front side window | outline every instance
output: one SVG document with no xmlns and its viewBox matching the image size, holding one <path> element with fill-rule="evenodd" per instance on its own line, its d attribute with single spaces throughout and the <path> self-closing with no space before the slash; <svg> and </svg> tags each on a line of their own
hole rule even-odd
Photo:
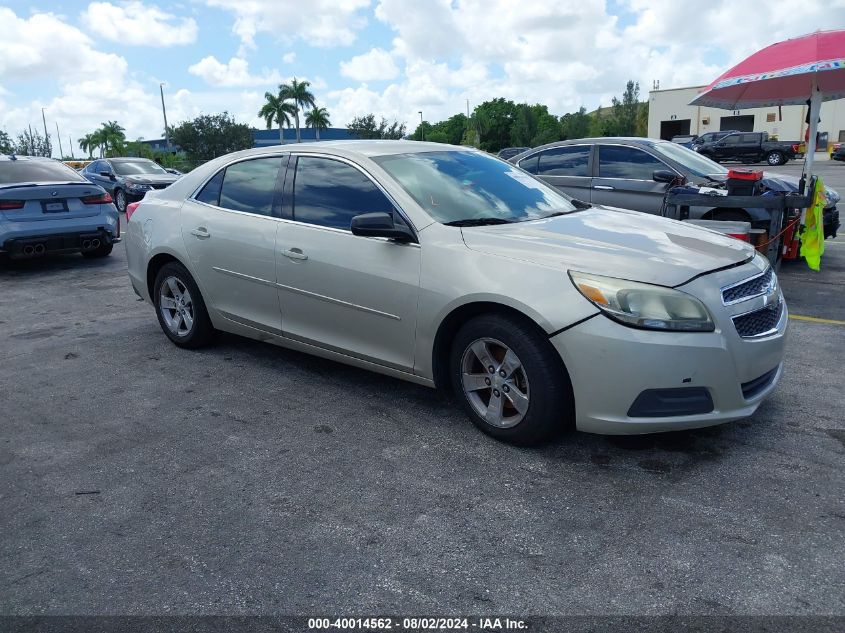
<svg viewBox="0 0 845 633">
<path fill-rule="evenodd" d="M 273 203 L 281 160 L 279 156 L 258 159 L 248 160 L 229 165 L 225 171 L 219 197 L 219 206 L 228 209 L 270 216 L 273 212 Z"/>
<path fill-rule="evenodd" d="M 570 199 L 544 183 L 509 164 L 477 151 L 444 150 L 438 151 L 379 156 L 373 158 L 432 218 L 441 223 L 460 222 L 470 220 L 492 220 L 502 222 L 515 222 L 536 219 L 560 212 L 573 212 L 575 208 Z"/>
<path fill-rule="evenodd" d="M 340 161 L 325 158 L 303 156 L 298 158 L 294 184 L 293 219 L 300 222 L 334 228 L 349 230 L 352 218 L 361 214 L 375 212 L 393 213 L 393 206 L 387 198 L 366 175 L 357 169 Z"/>
<path fill-rule="evenodd" d="M 539 158 L 538 175 L 551 176 L 588 176 L 588 166 L 591 146 L 578 145 L 554 148 L 541 152 Z"/>
<path fill-rule="evenodd" d="M 623 146 L 599 145 L 599 177 L 642 180 L 653 180 L 653 171 L 667 169 L 666 165 L 646 152 L 635 148 Z"/>
</svg>

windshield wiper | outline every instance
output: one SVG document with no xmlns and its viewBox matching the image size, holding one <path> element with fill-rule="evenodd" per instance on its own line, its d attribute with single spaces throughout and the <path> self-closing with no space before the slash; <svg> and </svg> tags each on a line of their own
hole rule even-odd
<svg viewBox="0 0 845 633">
<path fill-rule="evenodd" d="M 448 226 L 465 227 L 482 226 L 504 224 L 511 223 L 514 221 L 508 219 L 492 217 L 484 217 L 480 218 L 472 218 L 460 220 L 456 220 L 443 223 Z"/>
</svg>

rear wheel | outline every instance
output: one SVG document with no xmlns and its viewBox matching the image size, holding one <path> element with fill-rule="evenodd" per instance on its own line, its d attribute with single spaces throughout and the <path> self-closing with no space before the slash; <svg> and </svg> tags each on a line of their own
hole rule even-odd
<svg viewBox="0 0 845 633">
<path fill-rule="evenodd" d="M 207 345 L 212 339 L 214 331 L 201 294 L 191 275 L 183 265 L 174 262 L 163 265 L 156 277 L 153 289 L 153 294 L 157 315 L 161 328 L 171 341 L 180 347 L 197 348 Z"/>
<path fill-rule="evenodd" d="M 126 196 L 124 191 L 120 189 L 116 189 L 114 197 L 115 205 L 119 212 L 126 212 L 127 202 Z"/>
<path fill-rule="evenodd" d="M 776 151 L 772 151 L 767 154 L 766 158 L 766 162 L 770 165 L 775 166 L 783 164 L 786 162 L 786 158 L 783 153 Z"/>
<path fill-rule="evenodd" d="M 529 445 L 546 441 L 574 420 L 574 410 L 571 386 L 558 354 L 543 333 L 525 319 L 502 315 L 491 314 L 477 317 L 466 323 L 459 331 L 454 340 L 450 360 L 450 371 L 453 388 L 473 423 L 484 432 L 498 439 L 516 444 Z"/>
</svg>

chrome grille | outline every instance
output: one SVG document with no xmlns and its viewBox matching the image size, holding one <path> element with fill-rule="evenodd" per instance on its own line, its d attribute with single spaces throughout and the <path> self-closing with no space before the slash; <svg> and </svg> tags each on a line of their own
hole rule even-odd
<svg viewBox="0 0 845 633">
<path fill-rule="evenodd" d="M 763 273 L 739 283 L 726 287 L 722 289 L 722 299 L 724 305 L 729 305 L 752 298 L 766 294 L 769 290 L 774 274 L 770 267 Z"/>
<path fill-rule="evenodd" d="M 740 337 L 745 338 L 757 337 L 766 335 L 775 331 L 783 310 L 783 302 L 779 299 L 778 302 L 760 309 L 741 315 L 733 317 L 733 322 Z"/>
</svg>

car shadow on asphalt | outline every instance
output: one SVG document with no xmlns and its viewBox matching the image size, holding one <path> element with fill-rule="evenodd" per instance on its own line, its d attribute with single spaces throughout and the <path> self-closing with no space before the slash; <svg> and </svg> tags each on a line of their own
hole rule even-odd
<svg viewBox="0 0 845 633">
<path fill-rule="evenodd" d="M 0 254 L 0 279 L 29 276 L 44 273 L 51 273 L 69 270 L 96 270 L 109 268 L 112 262 L 110 257 L 88 259 L 78 254 L 68 254 L 66 255 L 50 255 L 39 257 L 23 259 L 13 259 Z"/>
</svg>

